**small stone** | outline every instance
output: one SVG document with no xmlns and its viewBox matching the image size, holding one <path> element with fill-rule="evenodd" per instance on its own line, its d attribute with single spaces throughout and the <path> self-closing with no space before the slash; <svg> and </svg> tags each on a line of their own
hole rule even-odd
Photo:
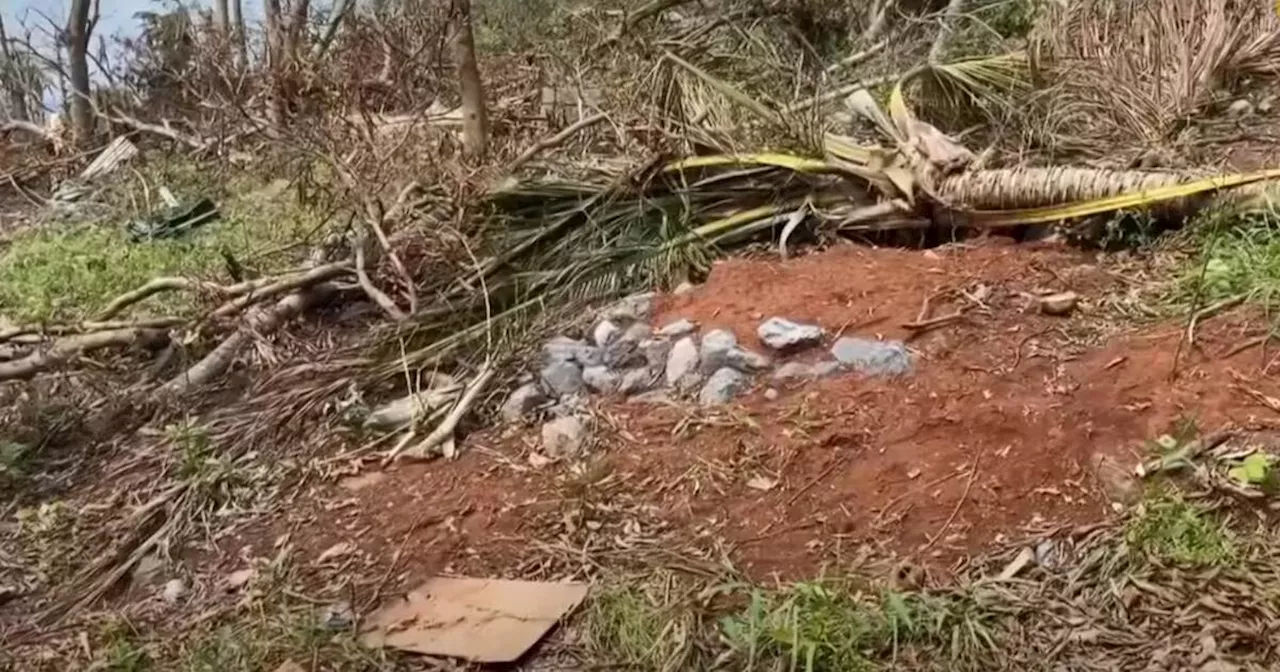
<svg viewBox="0 0 1280 672">
<path fill-rule="evenodd" d="M 223 588 L 228 592 L 234 592 L 245 586 L 255 575 L 255 571 L 250 568 L 238 570 L 227 575 L 224 581 Z"/>
<path fill-rule="evenodd" d="M 618 386 L 618 392 L 627 395 L 633 395 L 648 391 L 653 386 L 656 381 L 656 376 L 654 372 L 647 368 L 637 368 L 626 371 L 622 375 L 621 380 Z"/>
<path fill-rule="evenodd" d="M 585 387 L 582 375 L 582 371 L 577 364 L 571 361 L 557 361 L 547 365 L 540 373 L 540 377 L 545 388 L 558 397 L 583 393 Z"/>
<path fill-rule="evenodd" d="M 1276 98 L 1273 94 L 1273 96 L 1268 96 L 1261 100 L 1257 106 L 1257 112 L 1264 114 L 1269 114 L 1273 111 Z"/>
<path fill-rule="evenodd" d="M 773 388 L 769 388 L 765 390 L 764 395 L 765 399 L 771 401 L 775 401 L 779 398 L 780 394 L 778 390 Z"/>
<path fill-rule="evenodd" d="M 517 423 L 548 402 L 548 398 L 539 385 L 529 382 L 515 389 L 504 403 L 500 412 L 504 421 L 508 423 Z"/>
<path fill-rule="evenodd" d="M 645 362 L 645 355 L 639 350 L 639 345 L 636 341 L 624 338 L 617 338 L 603 350 L 603 364 L 611 368 L 627 368 Z"/>
<path fill-rule="evenodd" d="M 672 346 L 669 341 L 661 339 L 645 339 L 638 344 L 638 350 L 643 357 L 647 366 L 652 369 L 658 371 L 662 370 L 665 366 Z"/>
<path fill-rule="evenodd" d="M 589 437 L 586 425 L 581 419 L 575 416 L 568 416 L 554 419 L 545 423 L 541 430 L 543 450 L 552 457 L 571 458 L 580 456 L 584 450 Z"/>
<path fill-rule="evenodd" d="M 821 342 L 824 333 L 820 326 L 797 323 L 781 317 L 771 317 L 760 325 L 757 332 L 760 341 L 770 348 L 779 351 L 793 351 L 813 346 Z"/>
<path fill-rule="evenodd" d="M 342 631 L 351 628 L 355 621 L 354 614 L 350 604 L 344 601 L 328 604 L 321 610 L 320 621 L 327 629 L 335 631 Z"/>
<path fill-rule="evenodd" d="M 825 360 L 812 365 L 811 370 L 815 378 L 827 378 L 835 375 L 839 373 L 841 368 L 839 363 L 834 361 Z"/>
<path fill-rule="evenodd" d="M 697 372 L 699 364 L 699 350 L 692 337 L 684 337 L 676 342 L 671 348 L 665 364 L 665 374 L 667 385 L 673 386 L 689 375 Z"/>
<path fill-rule="evenodd" d="M 588 389 L 603 394 L 610 394 L 618 390 L 621 380 L 621 375 L 606 366 L 596 366 L 583 369 L 582 374 L 582 379 Z"/>
<path fill-rule="evenodd" d="M 622 329 L 618 325 L 611 321 L 606 319 L 597 324 L 592 333 L 592 337 L 596 346 L 603 349 L 622 333 Z"/>
<path fill-rule="evenodd" d="M 623 341 L 638 343 L 649 338 L 652 334 L 652 331 L 648 324 L 641 322 L 634 322 L 625 328 L 622 333 L 618 338 Z"/>
<path fill-rule="evenodd" d="M 769 369 L 772 364 L 771 358 L 747 349 L 735 346 L 725 353 L 724 358 L 727 365 L 745 373 L 759 372 Z"/>
<path fill-rule="evenodd" d="M 696 287 L 692 282 L 686 280 L 679 283 L 671 292 L 675 295 L 684 295 L 693 292 Z"/>
<path fill-rule="evenodd" d="M 709 374 L 728 365 L 729 352 L 738 346 L 736 338 L 732 332 L 722 329 L 717 329 L 709 332 L 703 336 L 699 353 L 701 364 L 701 372 Z"/>
<path fill-rule="evenodd" d="M 559 362 L 574 362 L 581 366 L 594 366 L 602 363 L 602 354 L 599 348 L 583 341 L 563 336 L 557 336 L 543 345 L 544 361 L 549 364 Z"/>
<path fill-rule="evenodd" d="M 714 372 L 703 386 L 699 394 L 699 403 L 703 406 L 722 405 L 728 403 L 747 386 L 748 378 L 741 372 L 729 367 L 723 367 Z"/>
<path fill-rule="evenodd" d="M 1069 314 L 1075 308 L 1078 303 L 1079 298 L 1077 294 L 1070 291 L 1066 291 L 1039 298 L 1039 307 L 1041 313 L 1058 316 Z"/>
<path fill-rule="evenodd" d="M 176 603 L 184 597 L 187 591 L 185 583 L 182 579 L 175 578 L 170 580 L 165 583 L 162 593 L 162 599 L 166 602 L 172 604 Z"/>
<path fill-rule="evenodd" d="M 652 292 L 647 292 L 626 297 L 605 310 L 603 315 L 606 319 L 627 322 L 637 321 L 642 322 L 648 321 L 651 315 L 653 300 L 656 295 Z"/>
<path fill-rule="evenodd" d="M 911 368 L 910 357 L 903 343 L 895 341 L 885 342 L 852 337 L 842 337 L 836 341 L 831 350 L 834 357 L 842 366 L 867 375 L 900 375 L 909 372 Z"/>
<path fill-rule="evenodd" d="M 777 368 L 773 374 L 772 379 L 779 381 L 810 380 L 829 377 L 838 373 L 840 369 L 840 363 L 831 361 L 824 361 L 813 364 L 808 364 L 796 362 L 789 362 Z"/>
<path fill-rule="evenodd" d="M 1230 104 L 1227 110 L 1227 115 L 1235 117 L 1242 117 L 1250 115 L 1254 110 L 1252 103 L 1246 99 L 1239 99 Z"/>
<path fill-rule="evenodd" d="M 697 324 L 687 319 L 682 318 L 666 325 L 659 329 L 655 332 L 657 336 L 669 338 L 679 338 L 694 333 L 697 329 Z"/>
</svg>

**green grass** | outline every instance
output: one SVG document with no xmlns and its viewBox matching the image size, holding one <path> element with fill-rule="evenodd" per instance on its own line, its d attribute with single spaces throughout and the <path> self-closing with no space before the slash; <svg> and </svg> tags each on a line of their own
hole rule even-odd
<svg viewBox="0 0 1280 672">
<path fill-rule="evenodd" d="M 935 596 L 918 593 L 883 592 L 877 595 L 851 593 L 843 582 L 800 582 L 780 591 L 752 590 L 748 605 L 742 612 L 721 620 L 723 634 L 732 649 L 749 669 L 768 661 L 806 672 L 891 669 L 903 659 L 917 654 L 948 661 L 955 668 L 970 668 L 996 646 L 989 625 L 993 615 L 984 612 L 976 602 L 965 596 Z"/>
<path fill-rule="evenodd" d="M 693 654 L 690 641 L 698 625 L 694 610 L 690 604 L 679 600 L 673 595 L 669 583 L 651 580 L 644 583 L 630 582 L 606 585 L 594 593 L 588 604 L 585 615 L 586 638 L 594 652 L 632 668 L 659 670 L 686 668 Z"/>
<path fill-rule="evenodd" d="M 193 200 L 206 195 L 221 206 L 222 217 L 182 239 L 132 243 L 125 230 L 126 223 L 150 211 L 140 186 L 123 180 L 104 191 L 110 213 L 101 219 L 68 223 L 49 223 L 16 235 L 0 255 L 0 314 L 16 323 L 66 322 L 88 319 L 115 297 L 160 275 L 196 275 L 222 282 L 230 282 L 220 250 L 228 250 L 244 267 L 264 273 L 292 266 L 303 252 L 302 243 L 319 235 L 323 216 L 286 194 L 264 199 L 252 194 L 263 182 L 242 177 L 221 185 L 203 177 L 195 166 L 163 166 L 153 169 L 148 184 L 167 184 L 180 200 Z M 132 315 L 188 315 L 195 309 L 198 299 L 188 293 L 170 292 L 153 297 L 136 307 Z"/>
<path fill-rule="evenodd" d="M 1280 298 L 1280 204 L 1271 203 L 1246 210 L 1227 208 L 1213 209 L 1194 219 L 1188 227 L 1199 252 L 1194 262 L 1185 269 L 1178 285 L 1178 294 L 1187 301 L 1198 296 L 1200 305 L 1208 305 L 1229 298 L 1246 294 L 1264 305 L 1274 305 Z"/>
<path fill-rule="evenodd" d="M 1224 524 L 1204 509 L 1171 492 L 1160 492 L 1145 501 L 1137 513 L 1127 524 L 1125 539 L 1130 549 L 1158 562 L 1201 566 L 1228 565 L 1234 563 L 1237 557 L 1237 547 L 1231 534 Z"/>
<path fill-rule="evenodd" d="M 256 614 L 205 633 L 184 644 L 179 655 L 180 663 L 170 668 L 186 672 L 268 672 L 291 660 L 305 669 L 311 669 L 312 661 L 323 661 L 323 669 L 338 672 L 362 670 L 386 670 L 398 669 L 379 652 L 361 648 L 347 632 L 334 632 L 325 627 L 314 611 L 261 608 Z"/>
</svg>

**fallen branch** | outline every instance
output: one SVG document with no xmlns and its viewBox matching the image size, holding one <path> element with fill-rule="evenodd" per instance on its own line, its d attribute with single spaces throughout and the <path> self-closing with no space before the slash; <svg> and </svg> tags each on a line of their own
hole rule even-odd
<svg viewBox="0 0 1280 672">
<path fill-rule="evenodd" d="M 352 272 L 352 264 L 346 260 L 317 266 L 301 274 L 274 279 L 266 285 L 255 285 L 253 289 L 215 309 L 208 317 L 212 318 L 225 318 L 240 312 L 253 304 L 278 295 L 324 282 Z"/>
<path fill-rule="evenodd" d="M 827 74 L 831 74 L 842 68 L 851 67 L 862 63 L 876 55 L 886 47 L 888 43 L 888 39 L 882 39 L 869 47 L 860 51 L 854 53 L 827 67 L 825 71 Z"/>
<path fill-rule="evenodd" d="M 8 362 L 0 362 L 0 381 L 27 379 L 43 371 L 60 365 L 86 352 L 113 346 L 117 347 L 141 344 L 151 347 L 168 342 L 168 332 L 161 329 L 135 328 L 123 328 L 84 335 L 67 337 L 56 341 L 47 349 L 35 352 L 21 359 Z"/>
<path fill-rule="evenodd" d="M 513 172 L 542 152 L 561 145 L 574 135 L 585 129 L 609 118 L 604 112 L 581 119 L 556 134 L 540 140 L 523 152 L 505 167 L 507 172 Z"/>
<path fill-rule="evenodd" d="M 302 285 L 296 292 L 281 299 L 270 309 L 258 306 L 251 310 L 235 333 L 226 339 L 196 364 L 158 388 L 155 393 L 162 395 L 180 394 L 205 384 L 228 369 L 238 354 L 255 334 L 269 334 L 280 328 L 287 321 L 328 299 L 336 288 L 326 282 L 312 281 L 319 284 Z M 320 271 L 326 267 L 321 267 L 313 270 Z"/>
<path fill-rule="evenodd" d="M 178 318 L 156 318 L 156 319 L 136 321 L 112 321 L 96 322 L 92 321 L 66 325 L 31 325 L 13 328 L 0 332 L 0 343 L 19 339 L 26 344 L 34 344 L 42 342 L 49 336 L 61 336 L 87 334 L 100 331 L 134 329 L 166 329 L 182 324 L 185 320 Z"/>
<path fill-rule="evenodd" d="M 458 424 L 474 403 L 480 392 L 496 372 L 490 361 L 486 361 L 477 376 L 468 386 L 444 420 L 422 441 L 411 450 L 415 453 L 425 455 L 453 436 Z M 403 441 L 386 455 L 382 463 L 384 468 L 404 452 L 408 441 Z"/>
<path fill-rule="evenodd" d="M 366 269 L 366 258 L 365 249 L 368 244 L 367 236 L 361 232 L 354 241 L 355 255 L 355 271 L 359 285 L 368 297 L 381 308 L 394 322 L 405 322 L 409 316 L 399 309 L 393 300 L 373 283 Z"/>
</svg>

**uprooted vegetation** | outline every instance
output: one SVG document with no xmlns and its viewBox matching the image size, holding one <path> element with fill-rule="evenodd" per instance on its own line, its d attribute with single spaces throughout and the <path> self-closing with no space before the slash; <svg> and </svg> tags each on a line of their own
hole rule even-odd
<svg viewBox="0 0 1280 672">
<path fill-rule="evenodd" d="M 614 664 L 636 669 L 989 669 L 1098 668 L 1241 669 L 1274 665 L 1271 417 L 1280 407 L 1269 381 L 1280 249 L 1272 185 L 1279 175 L 1273 93 L 1280 20 L 1266 3 L 1200 0 L 1170 10 L 1151 0 L 836 3 L 817 1 L 612 4 L 492 1 L 316 6 L 293 0 L 258 27 L 187 8 L 145 16 L 143 36 L 101 53 L 109 83 L 83 97 L 92 129 L 73 111 L 69 136 L 31 111 L 60 63 L 6 22 L 4 151 L 0 259 L 0 533 L 0 640 L 20 670 L 69 665 L 128 670 L 415 669 L 424 660 L 358 645 L 359 624 L 386 599 L 435 573 L 592 581 L 592 597 L 530 664 Z M 689 408 L 677 380 L 657 399 L 555 399 L 502 428 L 497 413 L 526 368 L 550 337 L 593 339 L 602 307 L 649 290 L 658 292 L 643 334 L 683 317 L 697 339 L 717 329 L 753 349 L 757 324 L 775 314 L 821 328 L 823 348 L 844 336 L 901 343 L 916 368 L 900 378 L 785 381 L 760 372 L 725 406 Z M 581 455 L 554 454 L 521 424 L 569 413 L 592 435 Z M 106 143 L 122 136 L 138 154 L 81 174 Z M 392 400 L 408 411 L 389 430 L 373 422 Z M 1223 434 L 1166 426 L 1186 412 Z M 768 352 L 778 363 L 810 364 L 815 353 Z M 997 248 L 999 236 L 1054 245 Z"/>
</svg>

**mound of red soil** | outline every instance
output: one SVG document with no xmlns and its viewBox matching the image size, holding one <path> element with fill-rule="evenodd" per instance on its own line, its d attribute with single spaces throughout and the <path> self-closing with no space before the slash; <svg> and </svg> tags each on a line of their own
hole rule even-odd
<svg viewBox="0 0 1280 672">
<path fill-rule="evenodd" d="M 1209 430 L 1227 422 L 1265 424 L 1274 413 L 1241 390 L 1252 388 L 1280 397 L 1264 383 L 1247 381 L 1261 362 L 1258 349 L 1221 357 L 1242 335 L 1248 316 L 1220 317 L 1200 329 L 1196 348 L 1184 348 L 1175 376 L 1174 359 L 1185 327 L 1175 323 L 1126 332 L 1106 317 L 1101 299 L 1120 288 L 1125 278 L 1075 251 L 990 244 L 929 251 L 841 248 L 789 261 L 730 260 L 716 266 L 706 283 L 689 294 L 661 299 L 657 325 L 678 317 L 733 330 L 744 344 L 759 348 L 754 332 L 761 319 L 776 315 L 820 324 L 830 333 L 906 340 L 914 355 L 915 371 L 901 378 L 871 380 L 850 374 L 765 394 L 766 380 L 731 409 L 713 412 L 619 400 L 601 406 L 602 446 L 584 469 L 538 462 L 535 434 L 472 437 L 458 462 L 400 465 L 374 486 L 351 491 L 333 486 L 332 505 L 296 530 L 315 555 L 339 540 L 355 540 L 373 555 L 389 557 L 399 547 L 404 575 L 421 575 L 446 569 L 506 573 L 527 554 L 526 538 L 558 538 L 569 547 L 592 533 L 618 540 L 641 529 L 677 541 L 713 540 L 738 566 L 757 576 L 807 577 L 866 543 L 936 564 L 1018 535 L 1023 525 L 1093 523 L 1111 515 L 1110 501 L 1136 485 L 1123 478 L 1140 457 L 1144 442 L 1170 430 L 1179 419 L 1193 419 Z M 1072 290 L 1082 299 L 1070 316 L 1042 315 L 1033 308 L 1035 291 Z M 961 316 L 924 330 L 919 325 L 962 309 Z"/>
</svg>

